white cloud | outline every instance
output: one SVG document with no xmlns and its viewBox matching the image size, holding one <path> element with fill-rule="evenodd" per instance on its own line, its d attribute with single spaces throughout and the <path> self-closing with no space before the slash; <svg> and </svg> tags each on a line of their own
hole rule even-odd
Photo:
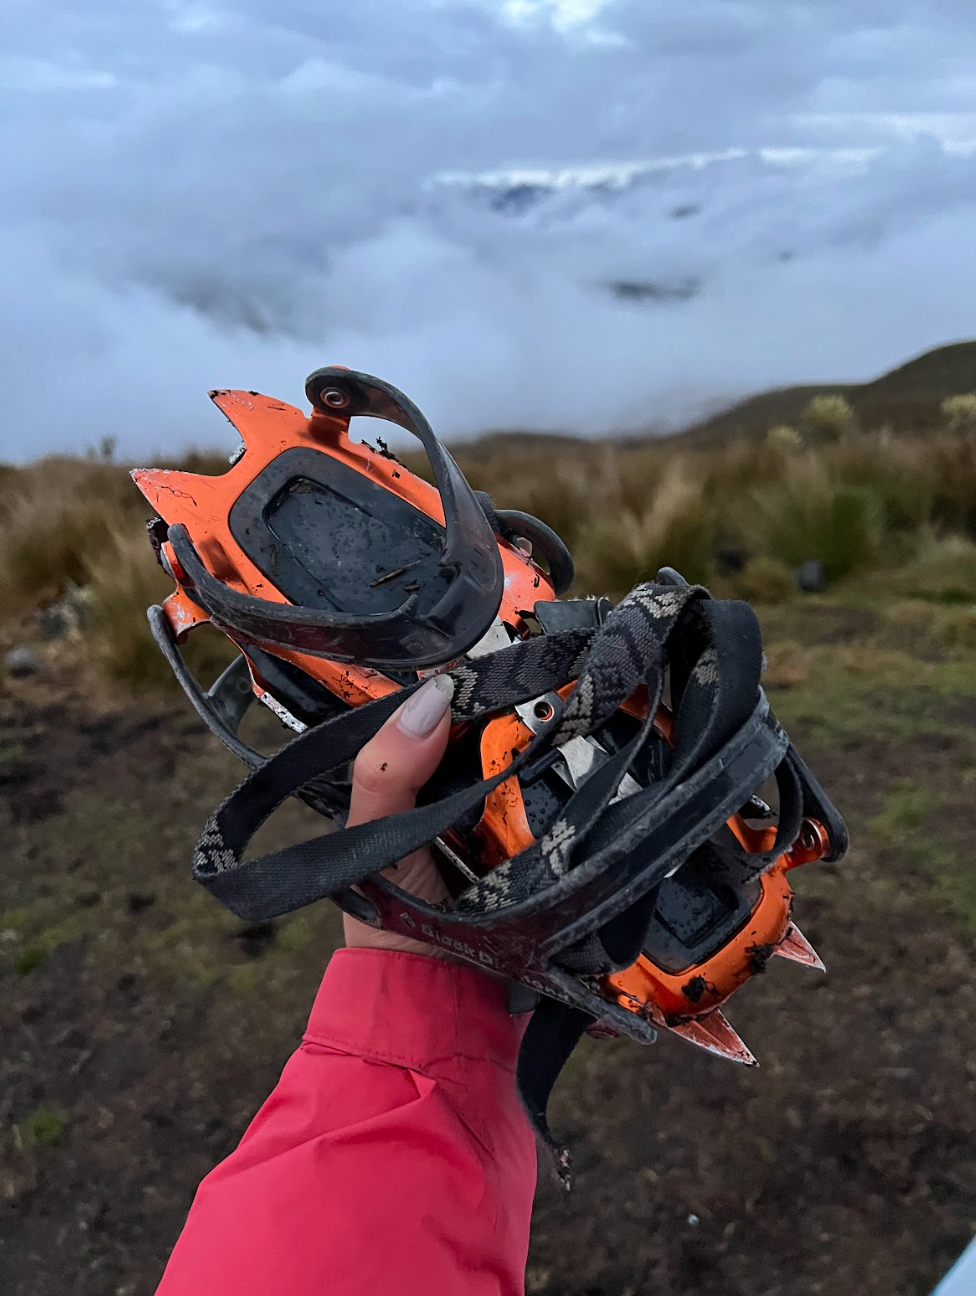
<svg viewBox="0 0 976 1296">
<path fill-rule="evenodd" d="M 203 395 L 208 386 L 260 387 L 299 402 L 305 371 L 330 360 L 375 370 L 406 388 L 445 430 L 464 433 L 499 425 L 569 426 L 582 431 L 687 417 L 708 402 L 771 382 L 865 376 L 928 345 L 973 333 L 976 114 L 971 111 L 976 19 L 964 0 L 822 0 L 816 7 L 791 0 L 524 0 L 367 0 L 332 8 L 300 0 L 88 2 L 9 0 L 0 67 L 0 373 L 7 402 L 0 457 L 21 457 L 53 447 L 80 447 L 109 431 L 134 456 L 220 434 Z M 604 284 L 657 285 L 660 301 L 613 298 Z M 498 210 L 501 180 L 523 186 L 520 210 Z"/>
<path fill-rule="evenodd" d="M 81 65 L 75 59 L 60 65 L 45 59 L 13 57 L 0 61 L 0 90 L 10 93 L 39 94 L 62 91 L 108 90 L 118 85 L 117 79 L 112 73 Z"/>
<path fill-rule="evenodd" d="M 502 14 L 518 24 L 538 17 L 547 19 L 557 31 L 568 32 L 576 28 L 589 25 L 613 0 L 503 0 L 501 7 Z"/>
</svg>

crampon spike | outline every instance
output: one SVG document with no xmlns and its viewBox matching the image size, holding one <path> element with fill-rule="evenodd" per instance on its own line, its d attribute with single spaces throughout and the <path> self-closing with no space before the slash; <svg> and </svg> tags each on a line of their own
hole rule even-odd
<svg viewBox="0 0 976 1296">
<path fill-rule="evenodd" d="M 791 925 L 783 939 L 775 949 L 774 954 L 786 959 L 817 970 L 826 971 L 825 965 L 811 944 L 795 925 Z"/>
<path fill-rule="evenodd" d="M 720 1011 L 716 1009 L 704 1016 L 668 1028 L 674 1034 L 718 1056 L 749 1066 L 759 1065 L 757 1060 Z"/>
</svg>

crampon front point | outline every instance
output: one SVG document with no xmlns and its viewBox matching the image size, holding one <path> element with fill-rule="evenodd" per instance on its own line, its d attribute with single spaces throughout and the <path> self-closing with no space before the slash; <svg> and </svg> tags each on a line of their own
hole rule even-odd
<svg viewBox="0 0 976 1296">
<path fill-rule="evenodd" d="M 236 914 L 248 920 L 269 919 L 328 896 L 360 920 L 423 940 L 509 981 L 512 1008 L 533 1010 L 517 1063 L 520 1091 L 539 1133 L 551 1144 L 545 1115 L 551 1085 L 584 1031 L 652 1042 L 661 1029 L 739 1063 L 756 1061 L 720 1011 L 726 1000 L 776 955 L 821 970 L 821 961 L 793 921 L 789 871 L 805 863 L 842 858 L 848 842 L 844 823 L 775 720 L 760 685 L 762 651 L 757 619 L 745 603 L 712 598 L 668 568 L 621 600 L 563 597 L 573 581 L 573 562 L 561 539 L 543 523 L 474 492 L 417 407 L 392 386 L 363 373 L 335 367 L 315 371 L 305 385 L 312 413 L 248 391 L 215 391 L 212 396 L 244 441 L 224 476 L 141 469 L 132 476 L 157 513 L 149 536 L 176 591 L 149 615 L 154 635 L 201 718 L 252 772 L 208 821 L 194 855 L 194 876 Z M 351 761 L 392 712 L 434 671 L 454 677 L 453 726 L 447 755 L 413 811 L 345 829 Z M 291 794 L 332 819 L 338 830 L 244 863 L 243 854 L 256 828 Z M 414 435 L 427 453 L 434 485 L 409 471 L 387 452 L 350 439 L 349 420 L 358 414 L 388 420 Z M 453 898 L 442 906 L 426 904 L 378 874 L 425 843 L 432 846 Z M 180 656 L 181 642 L 205 622 L 227 634 L 241 654 L 210 689 L 198 686 Z M 257 698 L 298 736 L 268 758 L 239 736 L 240 721 Z"/>
</svg>

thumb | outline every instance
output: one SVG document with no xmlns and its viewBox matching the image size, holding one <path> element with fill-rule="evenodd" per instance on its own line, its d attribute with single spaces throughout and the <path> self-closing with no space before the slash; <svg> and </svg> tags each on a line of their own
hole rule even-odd
<svg viewBox="0 0 976 1296">
<path fill-rule="evenodd" d="M 455 684 L 449 675 L 437 675 L 428 680 L 385 724 L 361 750 L 354 763 L 350 808 L 347 824 L 352 826 L 413 808 L 419 790 L 433 775 L 446 749 L 450 731 L 450 704 Z"/>
</svg>

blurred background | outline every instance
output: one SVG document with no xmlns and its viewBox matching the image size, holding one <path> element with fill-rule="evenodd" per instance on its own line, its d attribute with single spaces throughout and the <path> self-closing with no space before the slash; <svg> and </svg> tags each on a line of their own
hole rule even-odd
<svg viewBox="0 0 976 1296">
<path fill-rule="evenodd" d="M 339 923 L 325 905 L 271 924 L 242 926 L 189 881 L 189 858 L 201 824 L 241 774 L 178 697 L 146 628 L 145 607 L 169 592 L 145 536 L 146 511 L 126 472 L 140 462 L 221 473 L 237 437 L 206 404 L 207 388 L 239 385 L 300 404 L 305 373 L 328 362 L 377 372 L 416 399 L 476 486 L 551 523 L 575 551 L 578 592 L 621 594 L 665 564 L 757 607 L 767 643 L 766 687 L 777 714 L 851 823 L 849 860 L 798 875 L 797 919 L 829 966 L 825 977 L 779 962 L 735 999 L 728 1015 L 762 1065 L 744 1072 L 667 1039 L 651 1049 L 588 1040 L 559 1084 L 553 1122 L 577 1152 L 574 1195 L 540 1184 L 526 1290 L 545 1296 L 815 1296 L 924 1296 L 976 1231 L 976 882 L 971 864 L 976 750 L 976 18 L 961 0 L 822 3 L 623 0 L 368 0 L 340 10 L 285 0 L 48 4 L 9 0 L 0 19 L 0 829 L 0 1290 L 13 1296 L 133 1296 L 153 1289 L 200 1177 L 232 1148 L 294 1047 Z M 201 630 L 190 642 L 195 669 L 211 679 L 228 659 L 222 639 Z M 312 825 L 296 803 L 279 831 L 306 835 Z M 277 741 L 270 715 L 254 736 Z"/>
</svg>

